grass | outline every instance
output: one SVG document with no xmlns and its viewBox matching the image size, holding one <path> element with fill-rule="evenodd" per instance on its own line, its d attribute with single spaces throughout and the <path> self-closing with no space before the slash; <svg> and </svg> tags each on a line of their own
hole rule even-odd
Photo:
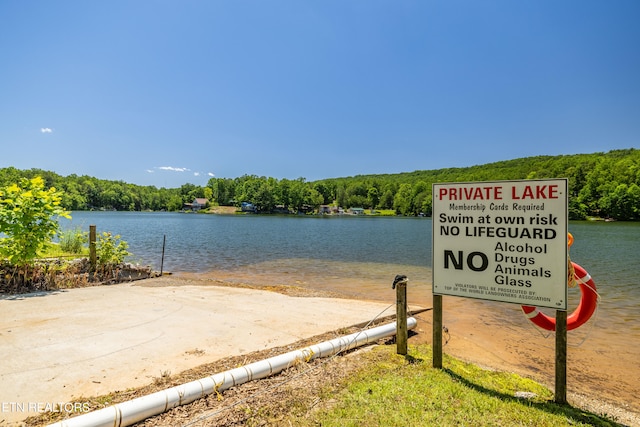
<svg viewBox="0 0 640 427">
<path fill-rule="evenodd" d="M 44 249 L 38 254 L 40 258 L 50 259 L 55 258 L 65 259 L 76 258 L 89 255 L 89 250 L 86 246 L 79 251 L 70 251 L 66 250 L 58 244 L 48 243 Z"/>
<path fill-rule="evenodd" d="M 391 209 L 378 209 L 374 210 L 374 213 L 371 213 L 371 210 L 367 209 L 364 212 L 365 215 L 372 216 L 396 216 L 397 214 L 395 210 Z"/>
<path fill-rule="evenodd" d="M 514 374 L 484 369 L 444 355 L 442 370 L 431 368 L 431 346 L 423 344 L 409 347 L 409 356 L 397 356 L 395 345 L 381 345 L 332 359 L 318 359 L 308 363 L 298 363 L 281 374 L 258 381 L 252 381 L 146 420 L 141 426 L 175 425 L 264 426 L 340 427 L 345 426 L 371 427 L 474 426 L 619 426 L 614 420 L 605 415 L 596 415 L 571 406 L 553 404 L 553 393 L 542 385 Z M 173 376 L 166 370 L 149 385 L 139 389 L 122 391 L 78 401 L 94 410 L 196 379 L 281 353 L 287 349 L 277 348 L 222 360 Z M 65 414 L 47 413 L 27 420 L 26 425 L 41 426 L 60 419 Z M 199 418 L 204 414 L 216 413 L 217 418 Z M 533 397 L 515 398 L 517 392 Z"/>
<path fill-rule="evenodd" d="M 312 413 L 289 414 L 286 422 L 300 426 L 403 426 L 550 426 L 617 426 L 615 422 L 606 416 L 598 416 L 567 405 L 558 405 L 553 402 L 553 393 L 542 385 L 514 374 L 488 370 L 445 356 L 445 368 L 441 370 L 431 368 L 431 348 L 425 345 L 411 348 L 408 357 L 396 355 L 393 346 L 378 347 L 374 351 L 360 355 L 367 360 L 355 374 L 342 381 L 337 387 L 328 387 L 321 393 L 321 402 Z M 532 397 L 528 398 L 516 397 L 516 391 Z"/>
<path fill-rule="evenodd" d="M 78 228 L 76 229 L 60 231 L 58 234 L 58 242 L 56 243 L 51 241 L 46 244 L 43 249 L 38 255 L 41 258 L 77 258 L 83 256 L 87 256 L 89 253 L 88 240 L 88 234 Z"/>
</svg>

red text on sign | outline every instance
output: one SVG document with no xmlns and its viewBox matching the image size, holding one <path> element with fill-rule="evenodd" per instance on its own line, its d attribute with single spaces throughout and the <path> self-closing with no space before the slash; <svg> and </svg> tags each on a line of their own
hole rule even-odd
<svg viewBox="0 0 640 427">
<path fill-rule="evenodd" d="M 491 199 L 500 200 L 502 199 L 502 186 L 487 186 L 485 187 L 463 187 L 459 188 L 447 187 L 441 187 L 439 190 L 439 199 L 442 200 L 448 199 L 449 200 L 487 200 Z"/>
<path fill-rule="evenodd" d="M 533 186 L 527 185 L 520 191 L 517 187 L 512 187 L 512 200 L 529 199 L 558 199 L 558 185 L 537 185 Z"/>
</svg>

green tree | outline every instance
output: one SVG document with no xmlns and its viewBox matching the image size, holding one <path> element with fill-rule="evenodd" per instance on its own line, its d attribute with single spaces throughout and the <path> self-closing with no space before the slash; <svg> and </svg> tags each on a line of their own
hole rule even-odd
<svg viewBox="0 0 640 427">
<path fill-rule="evenodd" d="M 169 199 L 167 203 L 167 209 L 170 211 L 178 211 L 182 209 L 184 205 L 182 199 L 180 195 L 174 195 L 169 198 Z"/>
<path fill-rule="evenodd" d="M 587 218 L 587 206 L 581 202 L 578 198 L 573 197 L 569 199 L 568 212 L 568 218 L 571 220 L 583 220 Z"/>
<path fill-rule="evenodd" d="M 70 218 L 69 213 L 61 207 L 62 193 L 53 187 L 45 189 L 44 180 L 40 177 L 35 177 L 31 179 L 21 178 L 18 182 L 0 190 L 0 232 L 8 236 L 0 240 L 0 255 L 7 258 L 12 264 L 19 266 L 27 265 L 37 257 L 38 253 L 56 234 L 59 228 L 57 217 Z"/>
<path fill-rule="evenodd" d="M 419 181 L 413 186 L 412 191 L 411 210 L 414 215 L 417 215 L 421 213 L 426 213 L 424 208 L 430 205 L 431 192 L 431 188 L 424 181 Z"/>
<path fill-rule="evenodd" d="M 332 194 L 330 185 L 328 183 L 318 182 L 314 184 L 313 185 L 313 189 L 317 191 L 318 193 L 322 195 L 323 199 L 322 203 L 320 204 L 329 204 L 333 201 L 333 197 L 334 198 Z"/>
<path fill-rule="evenodd" d="M 382 196 L 379 201 L 379 207 L 383 209 L 392 209 L 394 201 L 395 189 L 392 185 L 387 185 L 384 189 Z"/>
<path fill-rule="evenodd" d="M 290 182 L 289 195 L 289 199 L 290 207 L 298 213 L 302 208 L 305 203 L 305 199 L 307 191 L 307 185 L 304 181 L 304 178 L 299 178 Z"/>
<path fill-rule="evenodd" d="M 605 216 L 623 220 L 631 220 L 638 219 L 638 215 L 640 208 L 640 188 L 635 184 L 628 186 L 625 184 L 620 184 L 616 186 L 615 190 L 604 196 L 600 201 L 600 205 Z"/>
<path fill-rule="evenodd" d="M 62 207 L 67 210 L 114 208 L 120 210 L 177 210 L 197 197 L 204 197 L 221 205 L 239 205 L 244 201 L 255 202 L 258 196 L 266 207 L 274 203 L 295 210 L 301 207 L 300 203 L 308 205 L 309 191 L 313 189 L 323 196 L 323 204 L 335 203 L 343 207 L 371 207 L 384 209 L 399 208 L 407 215 L 430 212 L 432 184 L 436 182 L 469 182 L 501 180 L 556 178 L 569 178 L 570 219 L 592 216 L 639 220 L 636 191 L 640 185 L 640 149 L 623 149 L 599 153 L 552 156 L 535 156 L 461 168 L 450 168 L 378 175 L 363 175 L 322 180 L 308 183 L 302 178 L 295 180 L 269 178 L 246 175 L 236 178 L 211 178 L 207 184 L 211 192 L 193 184 L 171 189 L 139 186 L 89 177 L 72 175 L 65 177 L 41 169 L 19 170 L 13 167 L 0 168 L 0 187 L 12 184 L 23 178 L 43 177 L 45 188 L 54 187 L 63 191 Z M 398 194 L 402 184 L 412 185 L 411 194 Z M 273 194 L 269 197 L 263 192 L 267 189 Z M 377 189 L 377 204 L 374 195 L 372 189 Z"/>
<path fill-rule="evenodd" d="M 237 179 L 236 186 L 236 198 L 235 203 L 238 207 L 243 202 L 255 203 L 256 196 L 261 185 L 261 181 L 265 180 L 265 178 L 260 178 L 254 175 L 245 175 Z"/>
<path fill-rule="evenodd" d="M 432 202 L 432 194 L 430 194 L 424 198 L 422 202 L 420 212 L 427 216 L 431 216 L 432 214 L 433 203 Z"/>
<path fill-rule="evenodd" d="M 367 208 L 371 207 L 370 205 L 370 201 L 368 198 L 368 189 L 366 185 L 363 181 L 356 181 L 348 185 L 346 189 L 347 196 L 345 204 L 345 207 L 360 207 Z"/>
<path fill-rule="evenodd" d="M 312 206 L 316 211 L 320 205 L 324 204 L 324 196 L 320 192 L 313 188 L 308 188 L 307 194 L 305 198 L 305 204 Z"/>
<path fill-rule="evenodd" d="M 210 201 L 211 201 L 213 193 L 212 189 L 209 187 L 204 187 L 203 191 L 204 195 L 204 199 L 205 198 Z"/>
<path fill-rule="evenodd" d="M 186 183 L 188 184 L 183 184 L 180 188 L 180 192 L 183 204 L 191 203 L 197 198 L 205 198 L 204 188 L 195 185 L 190 183 Z"/>
<path fill-rule="evenodd" d="M 258 186 L 255 191 L 253 198 L 251 200 L 254 204 L 259 212 L 268 212 L 272 211 L 275 207 L 274 190 L 272 186 L 272 182 L 265 180 L 260 180 Z"/>
<path fill-rule="evenodd" d="M 77 182 L 73 181 L 69 181 L 63 186 L 64 190 L 62 201 L 61 204 L 71 210 L 82 210 L 86 209 L 87 201 L 86 203 L 86 198 L 78 188 Z"/>
<path fill-rule="evenodd" d="M 403 215 L 410 215 L 412 212 L 411 208 L 412 196 L 412 188 L 411 184 L 406 183 L 400 185 L 399 189 L 394 198 L 393 206 L 397 213 Z"/>
<path fill-rule="evenodd" d="M 368 190 L 367 198 L 368 198 L 369 205 L 371 209 L 375 209 L 378 206 L 380 198 L 378 189 L 375 187 L 370 187 Z"/>
<path fill-rule="evenodd" d="M 347 207 L 346 202 L 347 202 L 346 197 L 345 185 L 344 180 L 336 184 L 336 201 L 337 205 L 343 207 Z"/>
<path fill-rule="evenodd" d="M 290 200 L 291 200 L 290 194 L 292 185 L 290 180 L 286 179 L 282 179 L 277 185 L 275 189 L 275 201 L 276 205 L 281 205 L 287 208 L 289 208 L 291 204 Z"/>
</svg>

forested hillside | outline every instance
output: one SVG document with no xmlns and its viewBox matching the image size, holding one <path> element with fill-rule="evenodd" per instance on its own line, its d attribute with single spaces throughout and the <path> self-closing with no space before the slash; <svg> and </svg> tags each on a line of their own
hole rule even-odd
<svg viewBox="0 0 640 427">
<path fill-rule="evenodd" d="M 237 205 L 246 202 L 252 203 L 258 212 L 287 211 L 296 212 L 316 209 L 321 205 L 333 204 L 343 208 L 358 207 L 369 209 L 394 209 L 398 215 L 431 215 L 431 185 L 436 182 L 451 182 L 559 178 L 569 178 L 569 193 L 570 219 L 583 219 L 591 216 L 624 220 L 640 220 L 640 149 L 625 149 L 601 153 L 529 157 L 469 167 L 419 171 L 396 174 L 364 175 L 307 182 L 304 178 L 293 180 L 247 175 L 235 178 L 211 178 L 204 187 L 187 184 L 175 189 L 158 188 L 151 186 L 139 186 L 119 181 L 108 181 L 86 176 L 71 175 L 63 177 L 52 172 L 35 169 L 19 170 L 11 167 L 0 169 L 0 188 L 16 182 L 21 177 L 43 176 L 47 185 L 64 191 L 63 206 L 69 210 L 108 209 L 125 210 L 179 210 L 196 198 L 207 198 L 212 205 Z"/>
<path fill-rule="evenodd" d="M 452 168 L 387 175 L 370 175 L 319 181 L 313 185 L 325 185 L 336 189 L 336 198 L 340 204 L 348 206 L 360 205 L 367 207 L 374 205 L 381 208 L 394 208 L 399 214 L 412 215 L 422 212 L 429 214 L 431 210 L 431 184 L 438 182 L 453 182 L 526 179 L 569 178 L 569 214 L 571 219 L 584 219 L 589 216 L 625 220 L 640 220 L 640 149 L 625 149 L 601 153 L 529 157 L 463 168 Z"/>
</svg>

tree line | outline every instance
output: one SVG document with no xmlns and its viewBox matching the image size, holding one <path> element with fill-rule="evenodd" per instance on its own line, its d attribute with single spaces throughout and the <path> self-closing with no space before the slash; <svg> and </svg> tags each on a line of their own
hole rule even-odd
<svg viewBox="0 0 640 427">
<path fill-rule="evenodd" d="M 212 205 L 239 206 L 244 202 L 252 203 L 257 212 L 307 212 L 316 210 L 322 205 L 334 205 L 345 209 L 354 208 L 394 210 L 396 214 L 410 216 L 431 214 L 432 202 L 432 184 L 439 182 L 465 182 L 524 179 L 569 178 L 569 219 L 584 219 L 588 217 L 610 218 L 620 220 L 640 220 L 640 149 L 624 149 L 600 153 L 528 157 L 468 167 L 418 171 L 395 174 L 365 175 L 326 179 L 310 182 L 303 178 L 293 180 L 251 175 L 234 178 L 211 178 L 204 187 L 188 183 L 173 189 L 140 186 L 119 181 L 109 181 L 87 176 L 70 175 L 63 177 L 53 172 L 36 169 L 20 170 L 12 167 L 0 169 L 0 188 L 15 183 L 21 178 L 42 177 L 47 185 L 62 191 L 62 206 L 68 210 L 105 209 L 131 211 L 179 211 L 196 198 L 206 198 Z"/>
</svg>

